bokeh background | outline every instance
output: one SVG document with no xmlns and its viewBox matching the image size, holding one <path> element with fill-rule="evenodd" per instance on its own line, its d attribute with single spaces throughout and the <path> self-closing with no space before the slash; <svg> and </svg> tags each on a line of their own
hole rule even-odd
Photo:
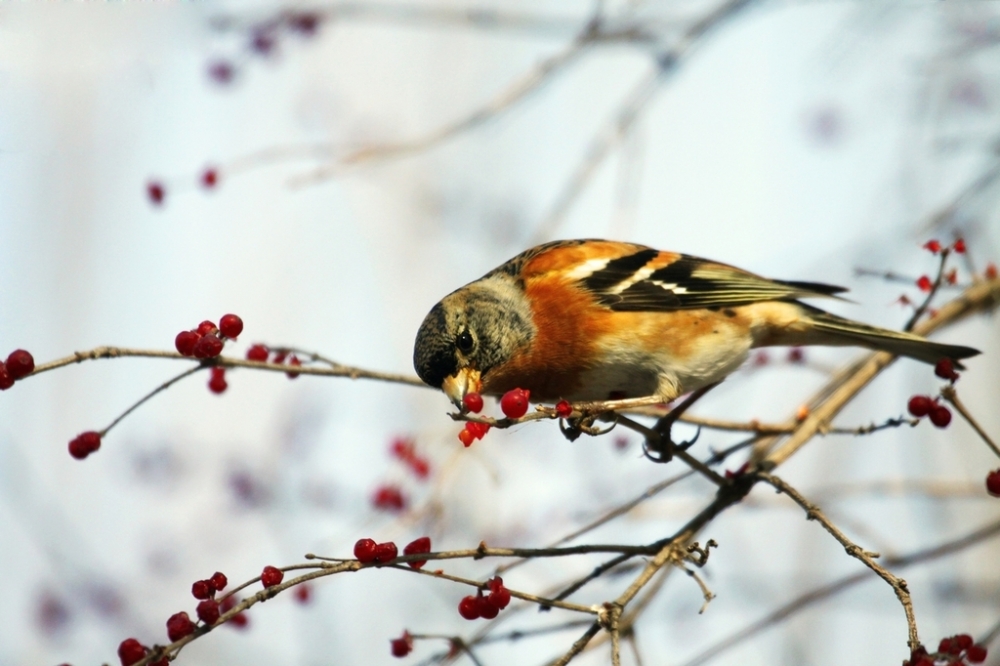
<svg viewBox="0 0 1000 666">
<path fill-rule="evenodd" d="M 410 372 L 413 336 L 425 313 L 440 297 L 538 241 L 567 237 L 612 237 L 714 258 L 773 277 L 844 284 L 856 302 L 828 306 L 850 317 L 898 328 L 910 314 L 897 298 L 921 296 L 914 284 L 858 277 L 855 269 L 891 270 L 912 278 L 935 271 L 936 259 L 919 247 L 929 238 L 966 238 L 971 263 L 957 262 L 961 283 L 999 258 L 1000 8 L 995 3 L 536 2 L 287 3 L 267 2 L 0 4 L 0 353 L 26 347 L 40 363 L 103 344 L 171 350 L 176 332 L 233 311 L 247 322 L 234 355 L 253 342 L 296 345 L 366 369 Z M 568 443 L 550 423 L 493 433 L 466 451 L 442 395 L 428 390 L 375 382 L 234 371 L 224 396 L 210 394 L 200 373 L 143 406 L 108 435 L 101 451 L 82 463 L 67 456 L 66 442 L 80 431 L 102 428 L 132 402 L 182 368 L 176 361 L 122 359 L 86 363 L 30 378 L 0 396 L 0 665 L 111 663 L 123 637 L 163 643 L 167 616 L 194 607 L 189 584 L 220 569 L 235 583 L 313 552 L 346 557 L 360 536 L 407 541 L 427 533 L 437 549 L 549 543 L 680 470 L 643 460 L 638 440 L 617 434 Z M 981 484 L 996 459 L 958 418 L 946 431 L 924 424 L 866 436 L 817 438 L 781 472 L 867 548 L 901 555 L 966 534 L 998 517 L 1000 507 Z M 703 532 L 721 544 L 703 573 L 718 598 L 700 616 L 701 593 L 686 576 L 673 574 L 635 632 L 643 664 L 681 664 L 794 597 L 862 567 L 788 501 L 759 489 Z M 183 650 L 184 664 L 392 664 L 387 642 L 403 630 L 465 636 L 478 627 L 457 616 L 460 587 L 391 570 L 322 579 L 305 605 L 286 595 L 252 610 L 246 631 L 223 628 Z M 768 664 L 897 663 L 906 656 L 904 616 L 889 587 L 873 579 L 762 632 L 711 663 Z M 996 540 L 906 571 L 925 642 L 961 631 L 984 637 L 1000 619 Z M 804 364 L 787 363 L 784 349 L 757 359 L 698 405 L 698 415 L 782 421 L 857 350 L 809 350 Z M 643 543 L 672 533 L 712 497 L 708 483 L 692 478 L 578 542 Z M 994 318 L 978 317 L 939 336 L 984 350 L 959 383 L 960 394 L 990 433 L 1000 433 L 1000 337 Z M 939 384 L 927 367 L 904 360 L 882 375 L 836 422 L 858 426 L 900 415 L 910 394 L 935 392 Z M 563 653 L 580 629 L 478 650 L 483 664 L 535 664 Z M 539 592 L 591 569 L 597 558 L 532 563 L 505 577 L 511 588 Z M 430 479 L 418 480 L 388 450 L 403 435 L 432 463 Z M 556 625 L 568 615 L 507 610 L 505 629 Z M 408 506 L 399 514 L 374 508 L 371 494 L 386 484 L 403 490 Z M 598 604 L 630 580 L 621 576 L 584 590 L 575 600 Z M 426 142 L 416 150 L 345 162 L 354 150 Z M 706 431 L 695 451 L 704 456 L 738 438 Z M 485 578 L 495 562 L 454 562 L 448 571 Z M 280 22 L 291 11 L 319 18 L 312 29 Z M 440 651 L 440 642 L 418 642 L 411 664 Z M 606 646 L 583 655 L 580 664 L 608 663 Z M 166 187 L 161 206 L 146 197 L 151 180 Z M 594 18 L 608 39 L 579 39 Z M 198 185 L 208 166 L 220 173 L 215 189 Z"/>
</svg>

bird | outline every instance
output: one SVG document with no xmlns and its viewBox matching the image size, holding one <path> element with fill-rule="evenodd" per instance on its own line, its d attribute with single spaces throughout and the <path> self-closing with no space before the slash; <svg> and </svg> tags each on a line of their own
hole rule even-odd
<svg viewBox="0 0 1000 666">
<path fill-rule="evenodd" d="M 801 301 L 813 298 L 838 298 L 845 288 L 814 282 L 772 280 L 720 262 L 631 243 L 596 239 L 558 240 L 531 248 L 446 296 L 431 309 L 417 331 L 412 361 L 422 382 L 442 390 L 460 410 L 466 393 L 500 396 L 515 388 L 525 389 L 536 402 L 616 401 L 621 406 L 668 404 L 683 395 L 715 385 L 739 368 L 755 348 L 770 346 L 860 346 L 934 364 L 946 358 L 955 362 L 981 353 L 975 348 L 933 342 L 915 334 L 880 328 L 837 316 Z"/>
</svg>

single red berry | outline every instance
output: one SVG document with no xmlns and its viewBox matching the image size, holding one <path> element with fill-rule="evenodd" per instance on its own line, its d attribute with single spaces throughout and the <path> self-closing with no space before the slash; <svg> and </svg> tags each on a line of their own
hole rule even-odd
<svg viewBox="0 0 1000 666">
<path fill-rule="evenodd" d="M 245 629 L 249 623 L 249 619 L 245 612 L 240 612 L 228 620 L 227 624 L 231 625 L 239 629 Z"/>
<path fill-rule="evenodd" d="M 378 487 L 372 497 L 372 502 L 375 508 L 386 511 L 399 512 L 406 509 L 407 501 L 401 490 L 397 486 L 391 485 L 383 485 Z"/>
<path fill-rule="evenodd" d="M 945 428 L 950 424 L 952 417 L 950 410 L 946 407 L 942 405 L 936 405 L 931 411 L 929 415 L 930 421 L 936 426 L 940 428 Z"/>
<path fill-rule="evenodd" d="M 401 658 L 407 656 L 412 650 L 412 637 L 410 637 L 408 633 L 404 632 L 403 636 L 399 638 L 391 640 L 391 653 L 394 657 Z"/>
<path fill-rule="evenodd" d="M 270 31 L 264 30 L 257 30 L 254 34 L 251 40 L 251 49 L 263 56 L 270 55 L 276 45 L 276 41 L 274 36 Z"/>
<path fill-rule="evenodd" d="M 196 343 L 193 349 L 193 356 L 196 358 L 213 358 L 220 355 L 223 348 L 223 341 L 213 333 L 202 336 Z"/>
<path fill-rule="evenodd" d="M 1000 468 L 989 472 L 986 478 L 986 489 L 989 494 L 995 497 L 1000 497 Z"/>
<path fill-rule="evenodd" d="M 917 280 L 916 284 L 921 291 L 928 292 L 932 289 L 932 282 L 928 276 L 924 275 Z"/>
<path fill-rule="evenodd" d="M 555 408 L 557 415 L 561 418 L 567 418 L 572 415 L 573 409 L 569 402 L 565 400 L 561 400 L 556 403 Z"/>
<path fill-rule="evenodd" d="M 267 362 L 269 351 L 266 346 L 259 344 L 254 344 L 248 350 L 246 356 L 247 360 L 262 362 Z"/>
<path fill-rule="evenodd" d="M 356 542 L 353 552 L 356 559 L 363 564 L 374 562 L 376 558 L 377 545 L 375 541 L 369 538 L 363 538 Z"/>
<path fill-rule="evenodd" d="M 206 600 L 213 596 L 214 592 L 214 587 L 209 580 L 201 580 L 193 582 L 191 591 L 194 598 L 201 600 Z"/>
<path fill-rule="evenodd" d="M 90 453 L 89 448 L 81 442 L 79 437 L 76 437 L 69 442 L 68 449 L 71 456 L 76 459 L 81 460 L 85 459 Z"/>
<path fill-rule="evenodd" d="M 484 403 L 482 396 L 478 393 L 474 392 L 466 394 L 463 398 L 463 404 L 470 412 L 479 413 L 483 409 Z"/>
<path fill-rule="evenodd" d="M 431 552 L 431 541 L 429 537 L 424 536 L 414 540 L 405 546 L 403 550 L 403 555 L 409 555 L 427 553 Z M 412 569 L 420 569 L 426 564 L 427 560 L 417 560 L 407 563 Z"/>
<path fill-rule="evenodd" d="M 0 362 L 0 390 L 6 390 L 13 386 L 15 382 L 14 378 L 10 376 L 5 363 Z"/>
<path fill-rule="evenodd" d="M 467 423 L 465 428 L 459 432 L 458 437 L 465 447 L 469 447 L 475 441 L 476 437 L 469 428 L 470 423 Z"/>
<path fill-rule="evenodd" d="M 938 648 L 938 653 L 945 654 L 950 654 L 953 647 L 953 642 L 951 637 L 947 637 L 940 640 Z"/>
<path fill-rule="evenodd" d="M 197 326 L 196 332 L 200 335 L 206 335 L 211 333 L 215 334 L 218 333 L 218 328 L 215 323 L 209 320 L 204 320 Z"/>
<path fill-rule="evenodd" d="M 935 365 L 934 374 L 941 378 L 950 380 L 953 382 L 959 378 L 959 374 L 955 370 L 953 361 L 949 358 L 943 358 Z"/>
<path fill-rule="evenodd" d="M 529 402 L 530 392 L 519 388 L 515 388 L 504 394 L 500 402 L 501 409 L 506 416 L 513 419 L 519 418 L 523 416 L 527 413 Z"/>
<path fill-rule="evenodd" d="M 998 269 L 996 264 L 992 263 L 988 263 L 984 272 L 985 277 L 990 280 L 996 279 L 998 275 Z"/>
<path fill-rule="evenodd" d="M 33 372 L 35 365 L 34 359 L 28 351 L 21 349 L 17 349 L 9 354 L 6 360 L 7 372 L 15 381 L 29 375 Z"/>
<path fill-rule="evenodd" d="M 498 576 L 489 580 L 488 584 L 490 591 L 489 598 L 492 604 L 501 610 L 507 607 L 511 600 L 511 595 L 508 589 L 505 587 L 501 578 Z"/>
<path fill-rule="evenodd" d="M 280 364 L 284 363 L 287 356 L 287 352 L 283 351 L 276 351 L 271 363 Z"/>
<path fill-rule="evenodd" d="M 306 583 L 301 583 L 295 589 L 294 596 L 297 602 L 304 605 L 310 601 L 312 587 Z"/>
<path fill-rule="evenodd" d="M 294 354 L 288 359 L 288 365 L 295 367 L 301 367 L 302 363 Z M 300 376 L 300 372 L 290 372 L 285 372 L 289 379 L 294 379 Z"/>
<path fill-rule="evenodd" d="M 275 567 L 269 565 L 264 567 L 261 576 L 261 581 L 264 587 L 267 588 L 278 585 L 283 581 L 284 574 L 281 570 Z"/>
<path fill-rule="evenodd" d="M 959 650 L 966 650 L 974 644 L 974 641 L 971 635 L 965 634 L 958 634 L 953 637 L 953 641 L 957 646 Z"/>
<path fill-rule="evenodd" d="M 499 576 L 495 576 L 487 581 L 487 587 L 493 592 L 498 590 L 504 588 L 503 579 Z"/>
<path fill-rule="evenodd" d="M 171 616 L 166 623 L 168 636 L 171 642 L 177 641 L 193 633 L 195 629 L 195 625 L 186 612 L 182 611 Z"/>
<path fill-rule="evenodd" d="M 235 75 L 235 70 L 232 64 L 226 61 L 217 61 L 210 64 L 207 71 L 210 78 L 218 84 L 223 85 L 230 83 L 233 79 Z"/>
<path fill-rule="evenodd" d="M 966 652 L 966 658 L 970 663 L 975 664 L 981 663 L 985 661 L 988 653 L 986 646 L 976 644 L 969 647 Z"/>
<path fill-rule="evenodd" d="M 788 362 L 793 363 L 803 363 L 805 360 L 805 355 L 803 349 L 800 347 L 794 347 L 789 350 L 788 357 Z"/>
<path fill-rule="evenodd" d="M 196 608 L 196 612 L 199 619 L 207 625 L 212 625 L 217 622 L 221 614 L 218 602 L 213 599 L 206 599 L 198 604 Z"/>
<path fill-rule="evenodd" d="M 321 16 L 314 13 L 302 12 L 294 14 L 288 18 L 288 24 L 291 30 L 305 37 L 312 37 L 317 31 L 321 20 Z"/>
<path fill-rule="evenodd" d="M 458 611 L 463 618 L 469 620 L 474 620 L 480 618 L 480 611 L 478 599 L 476 596 L 469 595 L 461 599 L 458 606 Z"/>
<path fill-rule="evenodd" d="M 200 180 L 203 187 L 207 189 L 212 189 L 218 184 L 218 171 L 214 168 L 209 167 L 202 172 Z"/>
<path fill-rule="evenodd" d="M 390 445 L 390 451 L 393 456 L 401 460 L 407 461 L 412 459 L 415 454 L 415 444 L 413 440 L 405 437 L 396 437 Z"/>
<path fill-rule="evenodd" d="M 927 242 L 922 246 L 933 254 L 937 254 L 941 249 L 941 245 L 939 241 L 932 239 Z"/>
<path fill-rule="evenodd" d="M 933 400 L 927 396 L 918 396 L 912 396 L 908 403 L 908 411 L 915 417 L 920 418 L 929 414 L 934 407 L 935 406 Z"/>
<path fill-rule="evenodd" d="M 200 339 L 201 335 L 195 331 L 181 331 L 175 338 L 175 347 L 182 356 L 190 357 L 194 355 L 194 349 L 197 343 Z"/>
<path fill-rule="evenodd" d="M 158 181 L 151 181 L 147 183 L 146 192 L 149 199 L 154 205 L 162 205 L 166 194 L 164 185 Z"/>
<path fill-rule="evenodd" d="M 392 561 L 398 556 L 398 548 L 394 542 L 385 542 L 377 545 L 375 552 L 375 562 L 382 564 Z"/>
<path fill-rule="evenodd" d="M 127 638 L 121 642 L 118 648 L 118 653 L 122 666 L 131 666 L 144 658 L 148 649 L 135 638 Z"/>
<path fill-rule="evenodd" d="M 420 479 L 425 479 L 429 476 L 430 470 L 430 464 L 426 459 L 419 457 L 409 460 L 409 465 L 415 476 L 416 476 Z"/>
<path fill-rule="evenodd" d="M 480 440 L 487 434 L 491 427 L 489 424 L 477 422 L 470 422 L 472 421 L 466 423 L 466 429 L 470 431 L 475 438 Z"/>
<path fill-rule="evenodd" d="M 962 254 L 966 252 L 966 245 L 964 239 L 960 238 L 954 242 L 952 247 L 956 253 Z"/>
<path fill-rule="evenodd" d="M 219 572 L 215 572 L 209 580 L 216 591 L 222 591 L 228 584 L 228 579 L 223 573 Z"/>
<path fill-rule="evenodd" d="M 213 367 L 211 370 L 211 377 L 208 383 L 209 390 L 217 394 L 222 394 L 228 388 L 228 384 L 225 378 L 225 368 L 221 367 Z"/>
<path fill-rule="evenodd" d="M 234 314 L 225 314 L 220 320 L 218 328 L 222 335 L 227 338 L 235 339 L 242 333 L 244 326 L 242 319 L 238 316 Z"/>
<path fill-rule="evenodd" d="M 78 435 L 78 438 L 89 453 L 93 453 L 100 449 L 101 444 L 102 434 L 95 431 L 87 431 Z"/>
<path fill-rule="evenodd" d="M 488 619 L 494 619 L 499 613 L 500 608 L 492 601 L 491 596 L 479 596 L 477 599 L 479 613 L 481 618 Z"/>
</svg>

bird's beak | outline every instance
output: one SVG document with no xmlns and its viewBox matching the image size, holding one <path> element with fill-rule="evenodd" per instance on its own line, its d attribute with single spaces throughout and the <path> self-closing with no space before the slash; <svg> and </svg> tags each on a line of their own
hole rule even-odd
<svg viewBox="0 0 1000 666">
<path fill-rule="evenodd" d="M 461 368 L 455 375 L 447 377 L 442 384 L 442 389 L 455 405 L 461 409 L 463 404 L 463 398 L 466 394 L 480 391 L 482 386 L 481 375 L 479 371 L 469 367 Z"/>
</svg>

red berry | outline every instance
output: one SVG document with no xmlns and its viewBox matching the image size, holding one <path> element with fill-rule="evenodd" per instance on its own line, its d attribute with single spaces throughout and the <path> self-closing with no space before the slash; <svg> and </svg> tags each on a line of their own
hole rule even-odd
<svg viewBox="0 0 1000 666">
<path fill-rule="evenodd" d="M 939 241 L 933 239 L 925 243 L 923 247 L 934 254 L 937 254 L 941 249 L 941 245 Z"/>
<path fill-rule="evenodd" d="M 216 357 L 222 352 L 223 346 L 222 340 L 213 333 L 202 336 L 196 343 L 193 349 L 193 356 L 197 358 L 211 358 Z"/>
<path fill-rule="evenodd" d="M 511 595 L 509 591 L 504 585 L 502 580 L 498 575 L 487 582 L 490 589 L 489 597 L 492 603 L 500 609 L 504 609 L 511 602 Z"/>
<path fill-rule="evenodd" d="M 385 542 L 377 545 L 375 551 L 375 562 L 382 564 L 392 561 L 398 556 L 398 548 L 394 542 Z"/>
<path fill-rule="evenodd" d="M 934 374 L 941 378 L 950 380 L 953 382 L 959 378 L 959 374 L 955 370 L 953 361 L 949 358 L 943 358 L 935 365 Z"/>
<path fill-rule="evenodd" d="M 788 357 L 788 362 L 793 363 L 802 363 L 805 361 L 805 357 L 804 352 L 801 347 L 794 347 L 789 350 Z"/>
<path fill-rule="evenodd" d="M 557 414 L 560 418 L 567 418 L 571 415 L 573 411 L 572 407 L 568 401 L 564 400 L 561 400 L 555 404 L 555 410 Z"/>
<path fill-rule="evenodd" d="M 122 666 L 131 666 L 145 657 L 147 648 L 140 643 L 136 638 L 127 638 L 121 642 L 118 648 L 118 653 Z"/>
<path fill-rule="evenodd" d="M 206 335 L 212 333 L 218 333 L 218 328 L 215 323 L 209 320 L 204 320 L 197 326 L 196 332 L 200 335 Z"/>
<path fill-rule="evenodd" d="M 474 442 L 476 438 L 469 428 L 470 423 L 467 423 L 465 428 L 459 432 L 458 437 L 465 447 L 469 447 Z"/>
<path fill-rule="evenodd" d="M 219 330 L 224 337 L 228 338 L 235 339 L 242 333 L 244 326 L 242 319 L 238 316 L 234 314 L 226 314 L 220 319 L 219 326 Z"/>
<path fill-rule="evenodd" d="M 209 580 L 216 591 L 222 591 L 226 587 L 228 583 L 228 579 L 223 573 L 219 572 L 215 572 Z"/>
<path fill-rule="evenodd" d="M 918 418 L 925 416 L 931 412 L 935 405 L 929 396 L 912 396 L 908 403 L 908 411 L 914 416 Z"/>
<path fill-rule="evenodd" d="M 506 416 L 513 419 L 519 418 L 523 416 L 527 413 L 529 402 L 530 392 L 519 388 L 515 388 L 504 394 L 500 402 L 501 409 Z"/>
<path fill-rule="evenodd" d="M 407 656 L 412 650 L 412 637 L 406 632 L 404 632 L 403 636 L 399 638 L 391 640 L 391 653 L 394 657 L 401 658 Z"/>
<path fill-rule="evenodd" d="M 962 254 L 966 252 L 966 245 L 964 239 L 959 238 L 954 242 L 952 247 L 956 253 Z"/>
<path fill-rule="evenodd" d="M 917 280 L 916 284 L 921 291 L 929 292 L 932 288 L 932 282 L 928 276 L 924 275 Z"/>
<path fill-rule="evenodd" d="M 251 40 L 251 48 L 260 55 L 267 56 L 272 52 L 276 45 L 276 41 L 272 33 L 266 30 L 257 30 Z"/>
<path fill-rule="evenodd" d="M 458 611 L 463 618 L 469 620 L 474 620 L 480 618 L 480 609 L 478 599 L 476 596 L 469 595 L 463 598 L 458 605 Z"/>
<path fill-rule="evenodd" d="M 195 331 L 182 331 L 175 337 L 175 347 L 180 355 L 189 357 L 194 355 L 194 349 L 197 343 L 200 339 L 201 335 Z"/>
<path fill-rule="evenodd" d="M 262 362 L 266 362 L 270 353 L 266 346 L 259 344 L 255 344 L 248 349 L 246 356 L 247 360 Z"/>
<path fill-rule="evenodd" d="M 261 581 L 264 587 L 267 588 L 278 585 L 283 581 L 284 574 L 281 570 L 275 567 L 269 565 L 264 567 L 261 576 Z"/>
<path fill-rule="evenodd" d="M 936 405 L 931 411 L 929 415 L 930 421 L 936 426 L 940 428 L 945 428 L 950 424 L 952 417 L 950 410 L 946 407 L 942 405 Z"/>
<path fill-rule="evenodd" d="M 89 449 L 80 441 L 79 437 L 73 439 L 69 442 L 68 449 L 71 456 L 76 459 L 81 460 L 85 459 L 90 453 Z"/>
<path fill-rule="evenodd" d="M 425 479 L 429 476 L 430 470 L 430 464 L 426 459 L 417 457 L 411 460 L 409 464 L 411 469 L 416 476 L 421 479 Z"/>
<path fill-rule="evenodd" d="M 195 625 L 186 612 L 182 611 L 171 616 L 166 623 L 167 629 L 168 637 L 171 642 L 177 641 L 193 633 L 195 629 Z"/>
<path fill-rule="evenodd" d="M 100 449 L 101 441 L 101 434 L 94 431 L 87 431 L 79 435 L 69 442 L 69 452 L 74 458 L 83 459 Z"/>
<path fill-rule="evenodd" d="M 985 277 L 990 280 L 996 279 L 998 275 L 998 269 L 996 264 L 992 263 L 988 263 L 984 273 Z"/>
<path fill-rule="evenodd" d="M 293 353 L 288 361 L 288 365 L 295 367 L 301 367 L 302 363 Z M 289 379 L 294 379 L 300 376 L 300 373 L 290 371 L 285 373 Z"/>
<path fill-rule="evenodd" d="M 239 629 L 243 629 L 247 627 L 249 623 L 249 619 L 245 612 L 240 612 L 228 620 L 227 624 L 229 624 Z"/>
<path fill-rule="evenodd" d="M 17 349 L 9 354 L 6 360 L 7 372 L 15 381 L 29 375 L 33 372 L 35 365 L 33 357 L 28 351 L 21 349 Z"/>
<path fill-rule="evenodd" d="M 301 604 L 307 604 L 311 597 L 311 585 L 303 583 L 296 586 L 294 595 L 297 602 Z"/>
<path fill-rule="evenodd" d="M 202 186 L 209 190 L 213 188 L 217 185 L 218 179 L 218 171 L 214 168 L 206 168 L 202 173 L 200 178 Z"/>
<path fill-rule="evenodd" d="M 218 84 L 223 85 L 230 83 L 235 75 L 235 69 L 229 62 L 223 61 L 217 61 L 210 64 L 208 71 L 210 78 Z"/>
<path fill-rule="evenodd" d="M 288 23 L 291 30 L 307 37 L 313 36 L 318 29 L 321 19 L 319 14 L 303 12 L 294 14 L 288 18 Z"/>
<path fill-rule="evenodd" d="M 489 424 L 476 422 L 467 422 L 465 428 L 477 439 L 482 439 L 487 434 L 491 427 Z"/>
<path fill-rule="evenodd" d="M 197 604 L 196 611 L 198 618 L 207 625 L 213 625 L 219 618 L 221 614 L 218 602 L 213 599 L 207 599 Z"/>
<path fill-rule="evenodd" d="M 965 650 L 973 645 L 974 641 L 971 635 L 965 634 L 960 634 L 953 637 L 953 641 L 957 646 L 959 650 Z"/>
<path fill-rule="evenodd" d="M 463 398 L 463 404 L 470 412 L 479 413 L 483 409 L 484 403 L 481 394 L 473 392 L 466 394 Z"/>
<path fill-rule="evenodd" d="M 427 553 L 431 552 L 431 541 L 429 537 L 425 536 L 414 540 L 405 546 L 403 550 L 403 555 L 409 555 Z M 426 564 L 426 560 L 417 560 L 407 563 L 412 569 L 420 569 Z"/>
<path fill-rule="evenodd" d="M 151 181 L 147 183 L 146 189 L 147 195 L 151 202 L 156 205 L 162 205 L 165 197 L 165 189 L 162 183 L 158 181 Z"/>
<path fill-rule="evenodd" d="M 413 440 L 405 437 L 398 437 L 390 444 L 390 451 L 393 456 L 404 461 L 412 459 L 415 451 L 415 444 Z"/>
<path fill-rule="evenodd" d="M 208 383 L 208 387 L 213 393 L 220 394 L 224 392 L 228 387 L 225 377 L 225 367 L 213 367 L 211 370 L 211 377 Z"/>
<path fill-rule="evenodd" d="M 353 550 L 355 558 L 360 562 L 364 564 L 374 562 L 376 558 L 377 545 L 375 541 L 369 538 L 364 538 L 357 541 Z"/>
<path fill-rule="evenodd" d="M 287 356 L 287 352 L 283 351 L 279 351 L 274 353 L 275 355 L 271 362 L 277 364 L 283 364 Z"/>
<path fill-rule="evenodd" d="M 0 390 L 6 390 L 13 386 L 15 382 L 14 378 L 10 376 L 5 363 L 0 362 Z"/>
<path fill-rule="evenodd" d="M 206 600 L 212 597 L 215 591 L 213 586 L 209 580 L 201 580 L 193 582 L 191 591 L 194 598 L 202 600 Z"/>
<path fill-rule="evenodd" d="M 492 601 L 491 596 L 481 596 L 477 597 L 478 608 L 480 616 L 485 619 L 494 619 L 499 613 L 500 608 Z"/>
<path fill-rule="evenodd" d="M 405 510 L 407 503 L 406 499 L 398 487 L 391 485 L 384 485 L 377 488 L 372 497 L 372 503 L 378 509 L 388 511 L 397 512 Z"/>
<path fill-rule="evenodd" d="M 1000 468 L 989 472 L 986 478 L 986 487 L 989 494 L 995 497 L 1000 497 Z"/>
<path fill-rule="evenodd" d="M 985 661 L 988 653 L 985 646 L 976 644 L 969 647 L 966 652 L 966 658 L 970 663 L 977 664 Z"/>
</svg>

